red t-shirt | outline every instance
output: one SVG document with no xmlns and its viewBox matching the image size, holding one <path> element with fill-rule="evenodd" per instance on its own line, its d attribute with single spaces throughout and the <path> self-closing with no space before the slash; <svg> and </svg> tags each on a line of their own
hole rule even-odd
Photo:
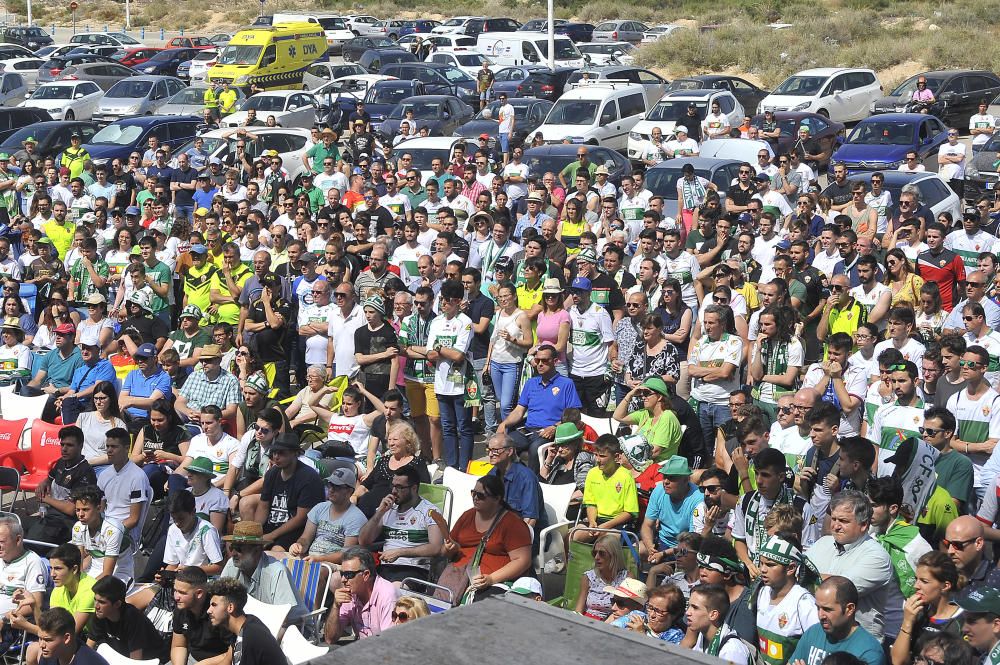
<svg viewBox="0 0 1000 665">
<path fill-rule="evenodd" d="M 531 546 L 531 534 L 523 520 L 514 511 L 507 511 L 501 519 L 491 535 L 480 563 L 481 574 L 491 574 L 511 562 L 509 552 L 519 548 Z M 476 530 L 474 517 L 476 513 L 474 509 L 468 509 L 457 521 L 451 532 L 451 538 L 461 547 L 461 555 L 456 564 L 460 566 L 468 564 L 475 553 L 486 531 L 480 532 Z"/>
</svg>

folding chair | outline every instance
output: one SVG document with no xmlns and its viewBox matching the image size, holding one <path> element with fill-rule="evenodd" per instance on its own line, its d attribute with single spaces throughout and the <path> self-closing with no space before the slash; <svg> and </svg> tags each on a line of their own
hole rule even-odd
<svg viewBox="0 0 1000 665">
<path fill-rule="evenodd" d="M 320 624 L 327 609 L 327 603 L 329 596 L 329 586 L 328 582 L 334 572 L 332 565 L 326 562 L 309 562 L 299 558 L 285 557 L 284 563 L 291 576 L 293 584 L 297 590 L 307 610 L 307 614 L 302 619 L 302 624 L 306 635 L 319 635 Z M 326 575 L 322 574 L 325 569 Z"/>
<path fill-rule="evenodd" d="M 23 493 L 28 492 L 34 492 L 41 483 L 48 477 L 48 473 L 51 467 L 61 456 L 61 448 L 58 434 L 62 426 L 36 420 L 30 429 L 31 439 L 31 447 L 27 450 L 16 450 L 0 453 L 0 466 L 7 466 L 26 469 L 27 473 L 20 478 L 18 491 Z M 17 493 L 13 501 L 17 500 Z"/>
<path fill-rule="evenodd" d="M 438 485 L 421 483 L 419 487 L 420 496 L 435 505 L 444 517 L 446 522 L 451 523 L 452 509 L 454 502 L 454 495 L 451 489 L 443 485 Z"/>
<path fill-rule="evenodd" d="M 309 642 L 302 634 L 296 626 L 292 625 L 287 627 L 280 643 L 281 648 L 290 665 L 303 665 L 328 653 L 330 647 L 322 646 L 317 646 Z"/>
<path fill-rule="evenodd" d="M 158 659 L 142 660 L 135 660 L 123 655 L 119 653 L 107 643 L 103 643 L 98 646 L 97 651 L 98 655 L 102 656 L 108 663 L 108 665 L 159 665 Z"/>
<path fill-rule="evenodd" d="M 265 624 L 276 640 L 292 605 L 288 604 L 283 604 L 275 605 L 262 602 L 251 596 L 248 596 L 246 605 L 244 609 L 246 614 L 255 616 Z"/>
<path fill-rule="evenodd" d="M 640 564 L 638 553 L 639 539 L 634 532 L 602 529 L 591 529 L 587 527 L 579 527 L 569 530 L 569 550 L 565 574 L 565 583 L 562 597 L 550 601 L 550 604 L 570 610 L 574 610 L 580 591 L 580 579 L 585 572 L 593 568 L 594 562 L 591 543 L 574 542 L 572 538 L 573 533 L 578 530 L 596 531 L 605 534 L 611 534 L 621 537 L 624 542 L 623 547 L 624 558 L 631 577 L 638 579 Z"/>
<path fill-rule="evenodd" d="M 554 556 L 553 552 L 562 551 L 565 558 L 563 535 L 571 524 L 566 518 L 566 513 L 576 488 L 574 482 L 562 485 L 540 484 L 548 526 L 541 530 L 539 534 L 539 550 L 534 563 L 536 572 L 542 574 L 544 561 Z"/>
<path fill-rule="evenodd" d="M 438 585 L 415 578 L 403 578 L 399 591 L 399 596 L 409 596 L 421 599 L 425 601 L 432 614 L 440 613 L 452 608 L 452 591 L 446 587 Z M 433 593 L 437 591 L 443 591 L 447 593 L 449 600 L 444 601 L 434 597 Z M 426 591 L 428 590 L 432 593 L 422 593 L 413 588 L 414 586 L 421 587 Z"/>
<path fill-rule="evenodd" d="M 6 418 L 10 418 L 14 416 L 26 418 L 32 423 L 40 419 L 45 406 L 48 400 L 48 396 L 44 395 L 33 397 L 24 397 L 13 392 L 3 394 L 2 401 L 0 401 L 0 411 Z"/>
<path fill-rule="evenodd" d="M 593 428 L 598 436 L 606 434 L 613 434 L 615 427 L 611 418 L 597 418 L 583 414 L 581 414 L 581 422 Z"/>
<path fill-rule="evenodd" d="M 453 497 L 452 511 L 448 526 L 453 526 L 457 520 L 464 512 L 473 507 L 471 493 L 480 477 L 461 472 L 451 467 L 446 467 L 443 474 L 442 484 L 451 490 Z"/>
</svg>

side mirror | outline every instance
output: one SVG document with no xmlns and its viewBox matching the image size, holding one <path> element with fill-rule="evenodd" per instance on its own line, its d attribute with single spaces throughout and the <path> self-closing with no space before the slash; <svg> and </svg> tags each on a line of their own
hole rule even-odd
<svg viewBox="0 0 1000 665">
<path fill-rule="evenodd" d="M 955 92 L 945 92 L 941 94 L 940 99 L 943 101 L 949 101 L 955 98 Z"/>
<path fill-rule="evenodd" d="M 84 97 L 85 96 L 84 93 L 80 92 L 76 92 L 74 95 L 74 99 L 80 99 Z"/>
</svg>

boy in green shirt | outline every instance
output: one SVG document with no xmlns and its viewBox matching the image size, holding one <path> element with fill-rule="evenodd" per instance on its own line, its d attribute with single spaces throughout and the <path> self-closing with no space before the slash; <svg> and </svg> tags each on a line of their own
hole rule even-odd
<svg viewBox="0 0 1000 665">
<path fill-rule="evenodd" d="M 594 529 L 622 529 L 638 516 L 638 501 L 636 484 L 630 472 L 619 464 L 619 458 L 622 453 L 619 440 L 614 435 L 602 435 L 595 443 L 595 457 L 597 465 L 588 472 L 585 482 L 583 500 L 586 511 L 588 525 Z M 578 542 L 593 542 L 600 536 L 600 532 L 579 530 L 574 532 L 574 540 Z"/>
</svg>

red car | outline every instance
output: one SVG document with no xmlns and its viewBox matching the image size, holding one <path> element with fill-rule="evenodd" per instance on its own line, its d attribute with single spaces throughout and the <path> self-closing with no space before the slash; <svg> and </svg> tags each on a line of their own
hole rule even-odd
<svg viewBox="0 0 1000 665">
<path fill-rule="evenodd" d="M 129 67 L 134 67 L 147 61 L 164 49 L 157 47 L 137 47 L 119 51 L 111 56 L 122 64 Z"/>
<path fill-rule="evenodd" d="M 207 37 L 197 36 L 194 37 L 181 36 L 170 39 L 166 44 L 166 48 L 193 48 L 202 49 L 215 48 L 215 46 Z"/>
</svg>

